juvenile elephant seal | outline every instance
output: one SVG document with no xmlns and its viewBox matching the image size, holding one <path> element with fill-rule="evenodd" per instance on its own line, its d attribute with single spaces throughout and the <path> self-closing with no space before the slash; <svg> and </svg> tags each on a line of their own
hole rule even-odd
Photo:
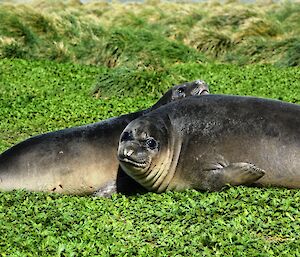
<svg viewBox="0 0 300 257">
<path fill-rule="evenodd" d="M 189 188 L 212 191 L 219 190 L 228 184 L 233 185 L 255 184 L 261 186 L 275 186 L 291 188 L 300 188 L 300 105 L 259 98 L 218 95 L 208 95 L 201 97 L 191 97 L 187 100 L 184 99 L 161 107 L 131 122 L 125 129 L 120 138 L 118 156 L 121 166 L 125 172 L 150 191 L 161 192 L 168 190 L 181 190 Z"/>
<path fill-rule="evenodd" d="M 171 89 L 153 106 L 150 109 L 113 118 L 96 123 L 83 126 L 65 129 L 32 137 L 12 147 L 0 155 L 0 190 L 24 189 L 34 191 L 50 191 L 69 194 L 90 194 L 97 191 L 97 195 L 109 195 L 113 192 L 131 191 L 135 185 L 135 182 L 123 172 L 118 170 L 119 164 L 116 157 L 119 137 L 122 131 L 130 121 L 169 102 L 193 95 L 208 94 L 208 86 L 201 79 L 193 82 L 181 84 L 176 86 Z"/>
</svg>

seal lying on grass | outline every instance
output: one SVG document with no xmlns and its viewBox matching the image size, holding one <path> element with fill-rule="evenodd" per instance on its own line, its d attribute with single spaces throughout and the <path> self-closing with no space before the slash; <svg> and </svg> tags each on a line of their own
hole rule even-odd
<svg viewBox="0 0 300 257">
<path fill-rule="evenodd" d="M 252 184 L 262 186 L 275 186 L 291 188 L 300 188 L 300 105 L 259 98 L 219 95 L 208 95 L 200 97 L 190 97 L 161 107 L 131 122 L 125 129 L 120 138 L 118 156 L 122 168 L 125 172 L 150 191 L 161 192 L 168 190 L 183 190 L 189 188 L 212 191 L 220 190 L 226 185 L 241 185 Z"/>
<path fill-rule="evenodd" d="M 206 94 L 208 93 L 208 86 L 201 79 L 193 82 L 178 85 L 169 90 L 155 105 L 146 110 L 113 118 L 96 123 L 83 126 L 65 129 L 32 137 L 12 147 L 0 155 L 0 190 L 24 189 L 34 191 L 56 192 L 70 194 L 91 194 L 97 190 L 97 195 L 109 195 L 114 192 L 131 192 L 136 183 L 122 171 L 118 171 L 119 163 L 116 157 L 119 137 L 122 131 L 130 121 L 140 116 L 165 104 L 188 96 Z"/>
</svg>

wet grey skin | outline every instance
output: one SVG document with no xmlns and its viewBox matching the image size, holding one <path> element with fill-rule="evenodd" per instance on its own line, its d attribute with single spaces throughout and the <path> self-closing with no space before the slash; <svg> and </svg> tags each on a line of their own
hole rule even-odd
<svg viewBox="0 0 300 257">
<path fill-rule="evenodd" d="M 195 95 L 208 94 L 209 90 L 207 85 L 204 81 L 199 80 L 182 84 L 173 87 L 153 106 L 149 109 L 113 118 L 87 125 L 65 129 L 32 137 L 12 147 L 0 155 L 0 191 L 9 191 L 15 189 L 23 189 L 31 191 L 39 191 L 81 195 L 92 194 L 103 196 L 108 196 L 115 192 L 130 193 L 139 188 L 140 186 L 120 169 L 117 157 L 117 151 L 119 136 L 128 123 L 137 118 L 165 104 L 188 96 Z"/>
<path fill-rule="evenodd" d="M 167 190 L 179 191 L 192 188 L 201 191 L 218 191 L 229 185 L 233 186 L 242 185 L 268 186 L 291 188 L 300 188 L 300 105 L 269 99 L 224 95 L 209 95 L 200 97 L 195 96 L 165 105 L 131 122 L 124 130 L 119 140 L 118 156 L 121 166 L 126 173 L 148 190 L 156 192 L 163 192 Z"/>
</svg>

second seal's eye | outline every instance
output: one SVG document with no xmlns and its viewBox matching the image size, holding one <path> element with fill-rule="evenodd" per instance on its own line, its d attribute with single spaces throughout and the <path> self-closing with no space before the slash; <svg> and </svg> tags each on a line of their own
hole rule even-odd
<svg viewBox="0 0 300 257">
<path fill-rule="evenodd" d="M 150 138 L 146 140 L 146 143 L 149 148 L 153 150 L 154 149 L 157 147 L 157 143 L 156 140 L 152 139 L 154 138 Z"/>
<path fill-rule="evenodd" d="M 178 93 L 181 94 L 185 92 L 183 91 L 185 91 L 183 87 L 179 87 L 177 90 Z"/>
<path fill-rule="evenodd" d="M 121 138 L 121 142 L 130 140 L 132 137 L 130 132 L 124 132 Z"/>
</svg>

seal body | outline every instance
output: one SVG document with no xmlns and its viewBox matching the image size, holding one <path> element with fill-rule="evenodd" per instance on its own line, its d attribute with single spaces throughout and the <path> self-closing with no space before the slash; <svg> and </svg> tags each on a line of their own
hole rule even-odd
<svg viewBox="0 0 300 257">
<path fill-rule="evenodd" d="M 118 155 L 121 165 L 125 172 L 150 191 L 161 192 L 168 190 L 181 190 L 189 188 L 212 191 L 219 190 L 228 184 L 233 185 L 241 185 L 274 186 L 292 188 L 300 188 L 300 105 L 273 100 L 251 97 L 230 96 L 222 95 L 208 95 L 201 97 L 191 97 L 187 100 L 184 99 L 161 107 L 131 122 L 122 133 L 119 144 Z"/>
<path fill-rule="evenodd" d="M 100 187 L 105 185 L 114 187 L 114 184 L 110 185 L 106 184 L 117 179 L 118 163 L 116 157 L 117 140 L 123 128 L 134 118 L 139 117 L 139 113 L 114 118 L 88 125 L 66 129 L 39 135 L 28 139 L 14 146 L 0 155 L 0 186 L 1 190 L 23 189 L 34 191 L 41 191 L 56 192 L 74 194 L 89 194 L 95 191 Z"/>
<path fill-rule="evenodd" d="M 196 81 L 175 86 L 171 89 L 152 107 L 146 110 L 124 115 L 88 125 L 65 129 L 32 137 L 12 147 L 0 155 L 0 190 L 24 189 L 34 191 L 40 191 L 64 193 L 69 194 L 89 194 L 96 193 L 96 195 L 107 196 L 114 192 L 121 192 L 130 193 L 142 187 L 122 171 L 119 167 L 117 156 L 118 139 L 122 131 L 129 122 L 166 103 L 180 99 L 191 95 L 204 94 L 208 93 L 208 86 L 201 80 Z"/>
</svg>

